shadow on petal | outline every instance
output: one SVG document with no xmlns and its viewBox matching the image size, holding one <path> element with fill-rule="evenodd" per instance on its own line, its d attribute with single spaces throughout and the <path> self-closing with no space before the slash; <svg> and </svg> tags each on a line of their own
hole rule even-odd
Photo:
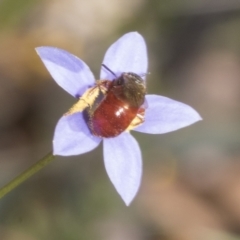
<svg viewBox="0 0 240 240">
<path fill-rule="evenodd" d="M 93 75 L 91 71 L 87 65 L 80 59 L 64 50 L 58 48 L 52 47 L 39 47 L 35 49 L 51 75 L 58 85 L 62 87 L 66 91 L 75 97 L 81 96 L 86 90 L 90 86 L 94 85 L 95 80 Z"/>
<path fill-rule="evenodd" d="M 82 113 L 78 113 L 68 116 L 63 116 L 59 121 L 56 126 L 54 135 L 53 144 L 54 155 L 59 155 L 66 156 L 82 154 L 92 150 L 98 146 L 102 139 L 92 135 L 83 117 Z"/>
<path fill-rule="evenodd" d="M 133 130 L 145 133 L 154 134 L 160 134 L 169 132 L 174 131 L 179 129 L 190 125 L 198 121 L 202 120 L 199 114 L 191 107 L 183 103 L 170 99 L 166 97 L 155 95 L 146 95 L 146 99 L 148 104 L 148 108 L 146 108 L 145 115 L 145 122 Z"/>
</svg>

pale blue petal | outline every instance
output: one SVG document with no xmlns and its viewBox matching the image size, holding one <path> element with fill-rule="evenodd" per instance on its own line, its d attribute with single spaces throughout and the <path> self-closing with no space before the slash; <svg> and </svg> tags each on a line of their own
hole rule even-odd
<svg viewBox="0 0 240 240">
<path fill-rule="evenodd" d="M 117 75 L 117 76 L 124 72 L 132 72 L 137 74 L 142 75 L 147 73 L 148 62 L 147 51 L 145 42 L 143 38 L 139 33 L 135 32 L 131 32 L 124 35 L 109 47 L 104 57 L 103 63 Z M 106 79 L 111 80 L 116 77 L 104 68 L 101 68 L 100 79 Z"/>
<path fill-rule="evenodd" d="M 95 80 L 93 75 L 91 71 L 87 65 L 80 59 L 64 50 L 53 47 L 37 47 L 36 50 L 41 59 L 53 78 L 62 88 L 75 97 L 81 96 L 86 90 L 90 86 L 94 85 Z"/>
<path fill-rule="evenodd" d="M 96 137 L 91 134 L 89 129 L 85 122 L 84 118 L 82 113 L 77 113 L 67 116 L 63 116 L 58 122 L 55 130 L 53 142 L 53 151 L 54 155 L 68 156 L 82 154 L 92 150 L 98 146 L 101 140 L 101 138 Z"/>
<path fill-rule="evenodd" d="M 148 105 L 145 114 L 145 122 L 133 130 L 145 133 L 156 134 L 160 134 L 170 132 L 190 125 L 202 119 L 198 113 L 191 107 L 183 103 L 161 96 L 155 95 L 147 95 L 146 98 Z"/>
<path fill-rule="evenodd" d="M 142 165 L 141 152 L 139 146 L 137 142 L 129 133 L 126 132 L 114 138 L 107 138 L 103 140 L 104 154 L 104 161 L 106 170 L 109 177 L 114 186 L 124 201 L 126 205 L 129 205 L 135 196 L 139 188 L 141 180 L 142 170 Z"/>
</svg>

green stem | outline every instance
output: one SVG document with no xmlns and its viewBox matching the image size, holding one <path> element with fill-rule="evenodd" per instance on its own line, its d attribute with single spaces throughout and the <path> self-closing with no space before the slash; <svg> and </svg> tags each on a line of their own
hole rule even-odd
<svg viewBox="0 0 240 240">
<path fill-rule="evenodd" d="M 33 175 L 51 162 L 55 157 L 51 152 L 37 162 L 26 170 L 21 174 L 0 189 L 0 199 L 6 195 L 8 193 L 14 189 L 23 182 L 25 181 Z"/>
</svg>

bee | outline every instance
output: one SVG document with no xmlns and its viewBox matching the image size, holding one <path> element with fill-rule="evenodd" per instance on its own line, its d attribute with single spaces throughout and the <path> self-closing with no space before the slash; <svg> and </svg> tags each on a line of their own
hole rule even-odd
<svg viewBox="0 0 240 240">
<path fill-rule="evenodd" d="M 100 80 L 97 86 L 101 89 L 99 96 L 95 100 L 91 106 L 86 109 L 87 115 L 87 123 L 93 135 L 108 138 L 117 136 L 127 129 L 131 126 L 138 125 L 144 121 L 144 115 L 145 111 L 144 106 L 146 91 L 145 82 L 142 77 L 135 73 L 129 72 L 124 72 L 118 77 L 117 77 L 111 81 L 109 80 Z M 106 69 L 116 76 L 110 69 L 103 65 Z M 135 118 L 135 122 L 133 121 Z"/>
</svg>

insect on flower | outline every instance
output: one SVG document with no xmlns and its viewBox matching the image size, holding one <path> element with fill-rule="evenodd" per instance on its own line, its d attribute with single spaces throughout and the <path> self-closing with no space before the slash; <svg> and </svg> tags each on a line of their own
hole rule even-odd
<svg viewBox="0 0 240 240">
<path fill-rule="evenodd" d="M 202 119 L 199 115 L 193 108 L 185 104 L 162 96 L 146 94 L 145 81 L 145 75 L 147 72 L 147 52 L 145 42 L 141 35 L 135 32 L 131 32 L 124 35 L 118 40 L 110 46 L 105 55 L 102 66 L 99 80 L 95 81 L 92 73 L 86 64 L 81 60 L 75 56 L 61 49 L 50 47 L 39 47 L 36 50 L 44 64 L 56 82 L 64 89 L 79 100 L 68 112 L 62 116 L 58 122 L 54 133 L 53 146 L 53 151 L 54 155 L 68 156 L 82 154 L 92 150 L 103 140 L 103 151 L 105 168 L 110 179 L 119 194 L 128 206 L 135 196 L 139 188 L 142 174 L 142 163 L 141 152 L 138 144 L 130 133 L 130 129 L 140 132 L 154 134 L 160 134 L 170 132 L 188 126 Z"/>
<path fill-rule="evenodd" d="M 80 98 L 80 102 L 73 106 L 66 115 L 74 113 L 76 111 L 82 111 L 84 107 L 80 107 L 83 102 L 87 103 L 93 94 L 95 99 L 86 107 L 86 122 L 93 135 L 100 137 L 108 138 L 117 136 L 127 129 L 133 128 L 140 124 L 144 121 L 144 114 L 145 110 L 143 104 L 145 100 L 146 89 L 144 80 L 138 75 L 134 73 L 123 73 L 118 77 L 109 69 L 104 64 L 103 67 L 110 71 L 115 77 L 112 81 L 106 80 L 99 80 L 96 86 L 92 88 L 84 98 Z"/>
</svg>

